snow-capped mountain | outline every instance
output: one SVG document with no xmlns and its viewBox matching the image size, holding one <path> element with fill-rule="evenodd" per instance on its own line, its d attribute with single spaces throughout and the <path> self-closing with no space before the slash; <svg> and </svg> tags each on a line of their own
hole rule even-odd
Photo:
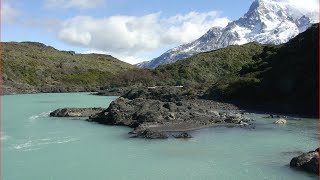
<svg viewBox="0 0 320 180">
<path fill-rule="evenodd" d="M 138 67 L 145 68 L 155 68 L 160 65 L 173 63 L 181 59 L 183 59 L 202 52 L 213 50 L 236 44 L 241 45 L 250 42 L 257 42 L 265 44 L 280 44 L 288 41 L 300 33 L 304 31 L 314 23 L 318 22 L 318 12 L 310 12 L 300 9 L 282 0 L 255 0 L 252 4 L 247 13 L 242 17 L 235 21 L 231 22 L 224 28 L 218 28 L 214 27 L 201 37 L 193 42 L 174 48 L 166 52 L 159 57 L 149 61 L 137 64 Z"/>
</svg>

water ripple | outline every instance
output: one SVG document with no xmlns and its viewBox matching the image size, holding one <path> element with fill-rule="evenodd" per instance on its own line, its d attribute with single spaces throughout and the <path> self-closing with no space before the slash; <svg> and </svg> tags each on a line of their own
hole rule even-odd
<svg viewBox="0 0 320 180">
<path fill-rule="evenodd" d="M 11 149 L 25 151 L 31 151 L 40 149 L 44 147 L 46 146 L 44 145 L 57 144 L 62 144 L 71 142 L 75 141 L 79 140 L 78 139 L 68 136 L 67 137 L 57 138 L 52 138 L 54 139 L 48 138 L 39 139 L 33 140 L 29 140 L 23 143 L 15 144 L 11 147 Z"/>
<path fill-rule="evenodd" d="M 47 112 L 43 112 L 39 114 L 30 116 L 28 119 L 30 122 L 33 122 L 37 119 L 43 117 L 48 117 L 51 111 Z"/>
<path fill-rule="evenodd" d="M 1 135 L 1 140 L 2 142 L 6 141 L 11 137 L 3 132 L 1 132 L 0 137 Z"/>
</svg>

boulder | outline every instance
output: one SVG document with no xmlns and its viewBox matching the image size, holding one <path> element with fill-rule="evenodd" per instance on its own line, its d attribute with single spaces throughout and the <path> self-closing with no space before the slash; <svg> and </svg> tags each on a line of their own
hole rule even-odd
<svg viewBox="0 0 320 180">
<path fill-rule="evenodd" d="M 189 134 L 190 133 L 185 132 L 175 135 L 172 136 L 178 139 L 188 139 L 193 137 Z"/>
<path fill-rule="evenodd" d="M 240 125 L 240 127 L 246 127 L 250 125 L 250 124 L 241 120 L 239 123 Z"/>
<path fill-rule="evenodd" d="M 319 174 L 319 148 L 314 151 L 311 151 L 307 153 L 304 153 L 298 156 L 293 158 L 290 162 L 290 167 L 295 168 L 297 168 L 311 173 L 318 174 Z"/>
<path fill-rule="evenodd" d="M 165 132 L 155 131 L 154 131 L 147 129 L 146 130 L 138 131 L 136 135 L 137 136 L 132 136 L 135 137 L 137 137 L 149 139 L 167 139 L 168 137 L 168 136 Z"/>
<path fill-rule="evenodd" d="M 217 111 L 211 111 L 213 115 L 217 116 L 215 117 L 220 117 L 220 113 Z"/>
<path fill-rule="evenodd" d="M 96 114 L 101 112 L 105 110 L 104 108 L 60 108 L 62 109 L 58 109 L 50 113 L 50 116 L 53 117 L 87 117 L 94 116 Z"/>
<path fill-rule="evenodd" d="M 246 123 L 250 121 L 251 121 L 251 119 L 247 117 L 240 113 L 234 113 L 230 112 L 232 113 L 225 113 L 220 116 L 226 119 L 224 121 L 227 123 L 233 123 L 240 124 L 241 122 Z"/>
<path fill-rule="evenodd" d="M 273 123 L 276 124 L 287 124 L 287 120 L 282 118 L 281 118 L 277 120 Z"/>
</svg>

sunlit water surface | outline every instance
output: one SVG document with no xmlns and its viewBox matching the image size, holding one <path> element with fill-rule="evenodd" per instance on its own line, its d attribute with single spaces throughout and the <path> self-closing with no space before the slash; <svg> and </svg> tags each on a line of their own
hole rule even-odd
<svg viewBox="0 0 320 180">
<path fill-rule="evenodd" d="M 315 179 L 319 177 L 291 169 L 288 165 L 290 159 L 301 151 L 313 150 L 317 148 L 318 127 L 316 119 L 291 120 L 288 125 L 284 126 L 272 124 L 273 120 L 262 118 L 267 115 L 255 114 L 249 115 L 255 119 L 256 129 L 227 128 L 223 127 L 200 130 L 192 132 L 193 138 L 189 140 L 179 140 L 171 138 L 167 140 L 155 140 L 133 139 L 128 138 L 129 128 L 110 126 L 106 126 L 79 120 L 49 117 L 49 112 L 62 107 L 108 107 L 109 103 L 117 97 L 92 96 L 87 93 L 70 93 L 66 94 L 43 94 L 2 96 L 2 175 L 4 180 L 90 180 L 173 180 L 200 180 L 241 179 L 245 180 L 258 179 L 286 179 L 290 180 Z"/>
</svg>

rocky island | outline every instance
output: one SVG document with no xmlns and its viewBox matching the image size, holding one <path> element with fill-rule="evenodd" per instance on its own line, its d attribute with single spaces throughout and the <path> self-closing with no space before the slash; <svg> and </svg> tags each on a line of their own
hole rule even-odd
<svg viewBox="0 0 320 180">
<path fill-rule="evenodd" d="M 60 117 L 73 117 L 90 116 L 88 121 L 95 122 L 102 124 L 109 125 L 127 126 L 134 129 L 131 131 L 132 137 L 139 137 L 151 139 L 164 139 L 169 137 L 168 133 L 172 134 L 175 138 L 192 138 L 187 132 L 198 129 L 211 127 L 222 126 L 252 127 L 251 119 L 245 116 L 244 113 L 238 112 L 236 107 L 230 104 L 211 101 L 185 95 L 186 89 L 180 86 L 175 86 L 171 87 L 159 87 L 139 88 L 133 89 L 128 92 L 111 103 L 107 109 L 97 108 L 66 108 L 53 111 L 50 115 Z M 220 112 L 217 110 L 224 110 L 228 112 Z"/>
</svg>

